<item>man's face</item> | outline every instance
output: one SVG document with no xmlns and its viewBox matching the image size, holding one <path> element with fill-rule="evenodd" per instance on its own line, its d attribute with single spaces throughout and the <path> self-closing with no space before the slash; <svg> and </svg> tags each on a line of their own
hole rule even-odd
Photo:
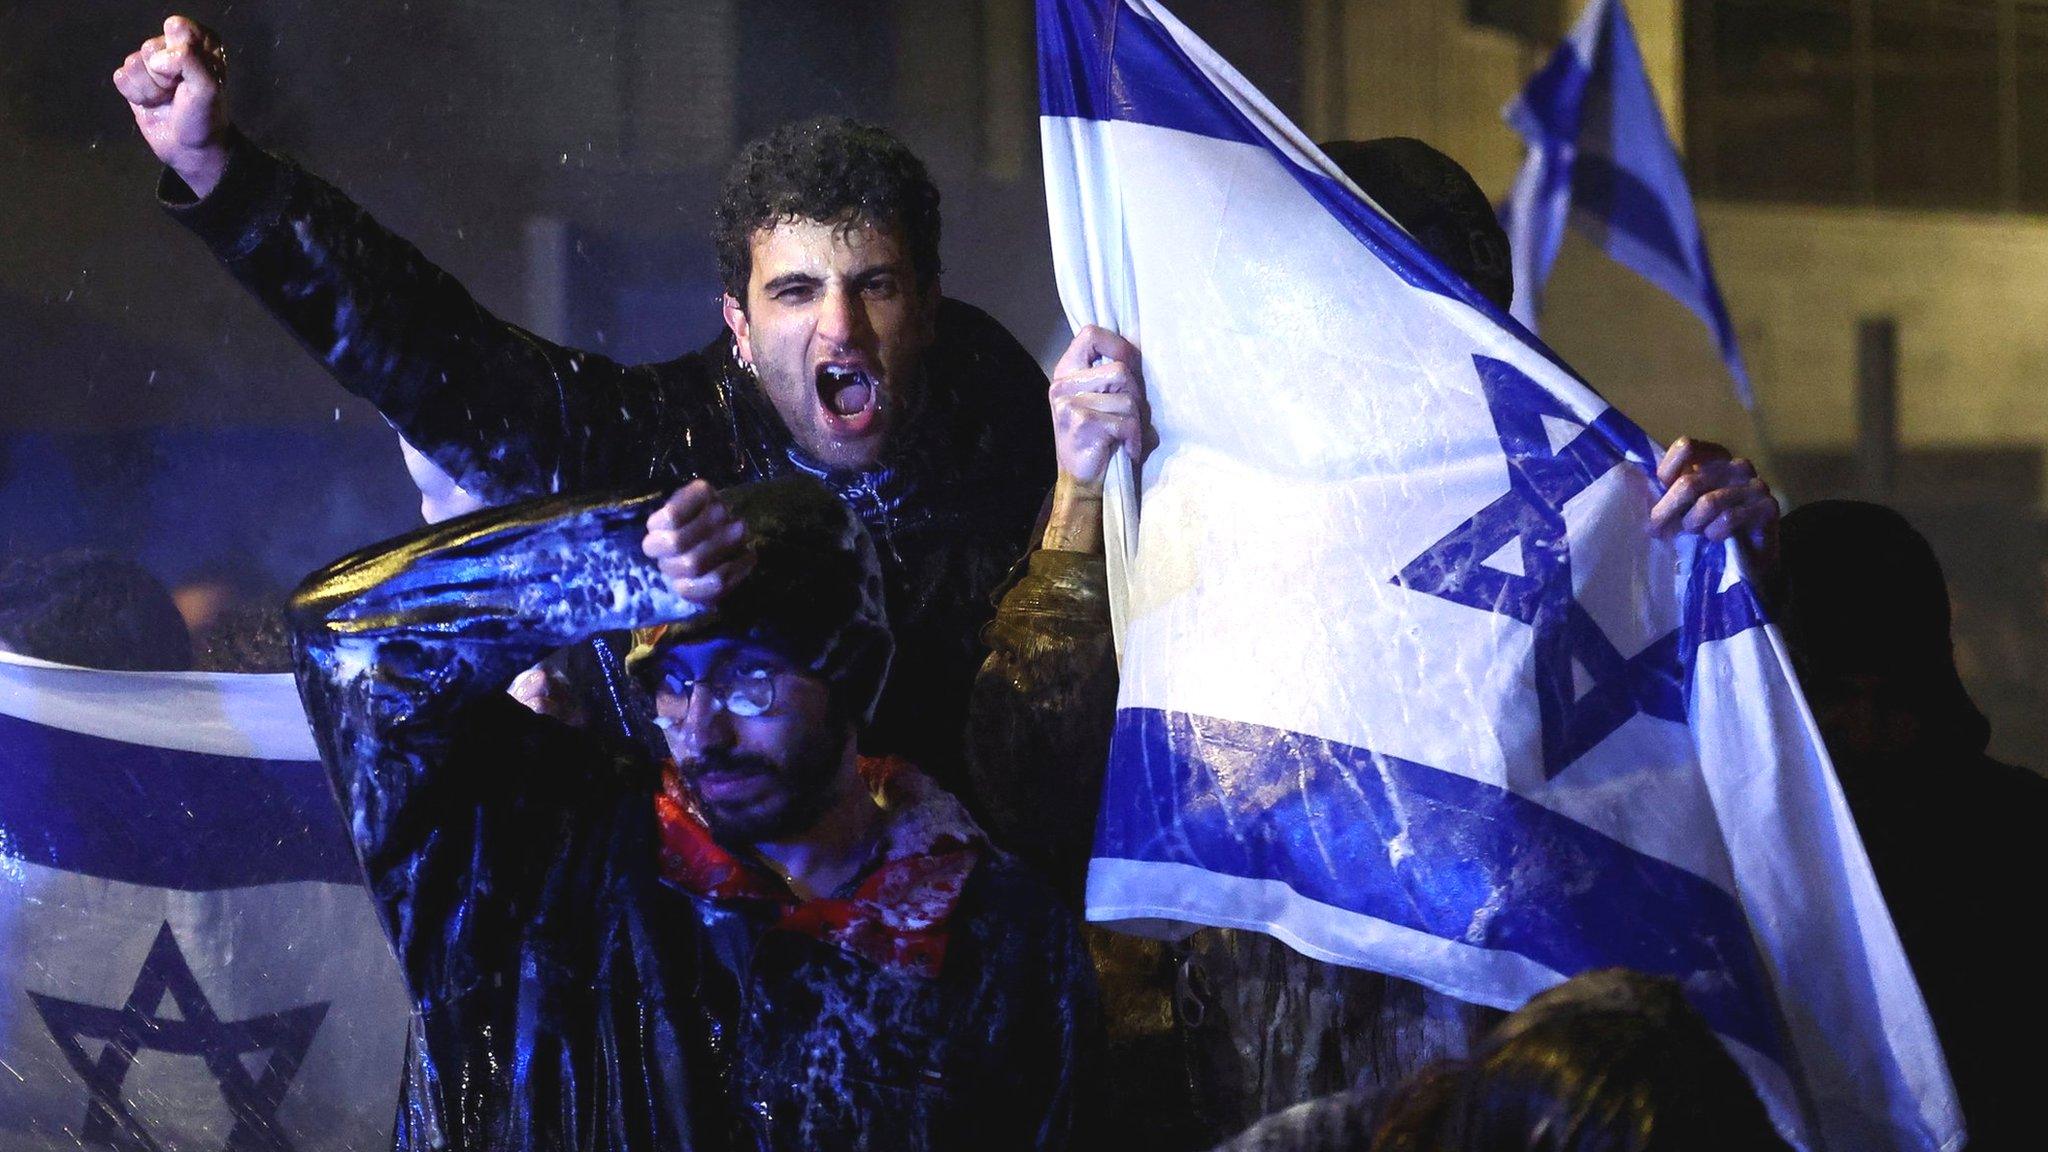
<svg viewBox="0 0 2048 1152">
<path fill-rule="evenodd" d="M 662 655 L 656 685 L 657 715 L 682 778 L 715 836 L 731 846 L 784 840 L 810 829 L 850 783 L 854 727 L 832 704 L 828 686 L 771 648 L 733 640 L 711 640 L 674 646 Z"/>
<path fill-rule="evenodd" d="M 806 457 L 831 469 L 869 470 L 881 461 L 893 427 L 906 418 L 921 356 L 930 342 L 938 291 L 936 284 L 920 289 L 911 260 L 895 229 L 802 219 L 755 231 L 750 243 L 751 271 L 744 310 L 728 294 L 723 311 L 743 363 L 751 363 L 765 392 Z"/>
</svg>

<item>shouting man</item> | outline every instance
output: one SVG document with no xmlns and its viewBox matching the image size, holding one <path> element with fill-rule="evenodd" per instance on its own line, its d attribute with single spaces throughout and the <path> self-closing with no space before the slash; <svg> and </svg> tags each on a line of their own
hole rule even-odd
<svg viewBox="0 0 2048 1152">
<path fill-rule="evenodd" d="M 733 165 L 719 201 L 715 234 L 726 330 L 700 350 L 666 363 L 632 366 L 552 344 L 483 310 L 462 286 L 328 184 L 257 147 L 232 128 L 222 91 L 227 51 L 217 38 L 190 20 L 174 16 L 114 73 L 144 138 L 168 169 L 158 190 L 164 202 L 348 390 L 369 400 L 464 496 L 488 503 L 705 478 L 718 486 L 799 472 L 819 477 L 857 512 L 877 542 L 899 654 L 867 747 L 907 755 L 949 783 L 955 782 L 967 699 L 994 590 L 1022 551 L 1054 473 L 1041 370 L 1014 338 L 981 311 L 941 296 L 939 195 L 920 160 L 884 130 L 833 118 L 788 125 L 745 147 Z M 682 581 L 715 577 L 667 557 L 669 575 Z"/>
</svg>

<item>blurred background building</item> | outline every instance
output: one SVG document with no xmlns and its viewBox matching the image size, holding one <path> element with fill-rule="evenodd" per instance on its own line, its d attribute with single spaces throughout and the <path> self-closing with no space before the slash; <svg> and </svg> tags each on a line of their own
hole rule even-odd
<svg viewBox="0 0 2048 1152">
<path fill-rule="evenodd" d="M 1963 674 L 1994 723 L 1993 753 L 2048 769 L 2048 640 L 2043 631 L 2042 451 L 2048 435 L 2048 281 L 2048 4 L 2032 0 L 1626 0 L 1654 83 L 1685 158 L 1717 273 L 1755 383 L 1759 411 L 1753 420 L 1736 402 L 1706 329 L 1680 305 L 1573 236 L 1549 285 L 1542 334 L 1597 387 L 1660 438 L 1686 432 L 1718 438 L 1764 460 L 1767 476 L 1793 501 L 1855 495 L 1898 505 L 1932 538 L 1949 571 Z M 1467 165 L 1491 195 L 1503 199 L 1523 156 L 1498 111 L 1549 54 L 1580 7 L 1574 0 L 1304 0 L 1301 117 L 1316 137 L 1410 134 L 1433 140 Z"/>
<path fill-rule="evenodd" d="M 1934 538 L 1952 573 L 1965 675 L 1995 721 L 1994 753 L 2048 768 L 2041 454 L 2048 441 L 2048 324 L 2038 323 L 2048 281 L 2048 0 L 1629 0 L 1628 6 L 1698 197 L 1714 261 L 1756 383 L 1758 419 L 1738 407 L 1705 331 L 1683 308 L 1581 242 L 1568 243 L 1549 288 L 1544 335 L 1604 393 L 1662 438 L 1687 431 L 1737 444 L 1794 500 L 1861 494 L 1900 505 Z M 717 178 L 739 143 L 785 118 L 831 110 L 885 122 L 927 158 L 945 194 L 947 291 L 988 308 L 1049 360 L 1065 336 L 1052 280 L 1038 167 L 1031 0 L 469 0 L 194 2 L 182 9 L 219 29 L 233 46 L 232 106 L 251 136 L 331 179 L 463 280 L 487 306 L 548 336 L 629 360 L 673 357 L 714 337 L 718 291 L 707 231 Z M 345 395 L 151 202 L 155 167 L 107 77 L 165 13 L 137 0 L 15 1 L 0 13 L 0 385 L 0 550 L 111 546 L 135 553 L 168 583 L 272 597 L 332 555 L 417 524 L 417 505 L 390 433 L 368 406 Z M 1317 138 L 1413 134 L 1443 147 L 1503 197 L 1522 154 L 1498 115 L 1577 14 L 1573 0 L 1168 0 L 1171 6 Z"/>
</svg>

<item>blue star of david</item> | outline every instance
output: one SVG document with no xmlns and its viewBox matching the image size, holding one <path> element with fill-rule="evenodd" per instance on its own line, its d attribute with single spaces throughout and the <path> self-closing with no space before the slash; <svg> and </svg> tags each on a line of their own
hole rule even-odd
<svg viewBox="0 0 2048 1152">
<path fill-rule="evenodd" d="M 70 1064 L 92 1093 L 80 1138 L 86 1143 L 125 1152 L 161 1152 L 162 1147 L 130 1111 L 123 1098 L 122 1085 L 137 1053 L 146 1049 L 200 1057 L 217 1082 L 235 1121 L 223 1147 L 226 1152 L 291 1152 L 292 1145 L 275 1116 L 330 1005 L 324 1002 L 235 1022 L 222 1022 L 206 999 L 167 922 L 159 931 L 124 1007 L 110 1008 L 30 993 L 33 1003 Z M 260 1077 L 252 1075 L 241 1059 L 244 1055 L 269 1053 Z M 178 1009 L 178 1018 L 157 1015 L 167 994 Z M 81 1041 L 104 1041 L 97 1060 L 88 1057 Z"/>
<path fill-rule="evenodd" d="M 1633 656 L 1624 658 L 1575 596 L 1563 506 L 1614 468 L 1626 464 L 1653 472 L 1656 451 L 1648 437 L 1612 407 L 1588 425 L 1518 368 L 1506 362 L 1475 355 L 1481 385 L 1508 463 L 1509 490 L 1406 565 L 1392 582 L 1472 608 L 1508 616 L 1534 629 L 1534 673 L 1545 775 L 1551 779 L 1639 713 L 1681 723 L 1686 719 L 1685 681 L 1690 629 L 1675 629 Z"/>
</svg>

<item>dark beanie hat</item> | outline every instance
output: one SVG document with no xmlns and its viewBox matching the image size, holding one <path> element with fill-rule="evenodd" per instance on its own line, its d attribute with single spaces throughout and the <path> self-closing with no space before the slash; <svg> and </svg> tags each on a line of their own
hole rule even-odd
<svg viewBox="0 0 2048 1152">
<path fill-rule="evenodd" d="M 1388 137 L 1363 141 L 1342 140 L 1323 143 L 1319 148 L 1382 209 L 1426 249 L 1500 309 L 1507 310 L 1512 304 L 1513 276 L 1508 239 L 1492 205 L 1471 175 L 1451 158 L 1422 141 L 1405 137 Z"/>
<path fill-rule="evenodd" d="M 757 557 L 754 569 L 724 596 L 716 609 L 681 621 L 638 631 L 626 664 L 638 676 L 654 667 L 654 658 L 673 645 L 715 639 L 740 639 L 775 648 L 831 684 L 837 697 L 863 725 L 872 720 L 893 651 L 878 555 L 867 531 L 851 510 L 816 479 L 799 476 L 732 487 L 719 493 L 730 510 L 745 523 Z"/>
</svg>

